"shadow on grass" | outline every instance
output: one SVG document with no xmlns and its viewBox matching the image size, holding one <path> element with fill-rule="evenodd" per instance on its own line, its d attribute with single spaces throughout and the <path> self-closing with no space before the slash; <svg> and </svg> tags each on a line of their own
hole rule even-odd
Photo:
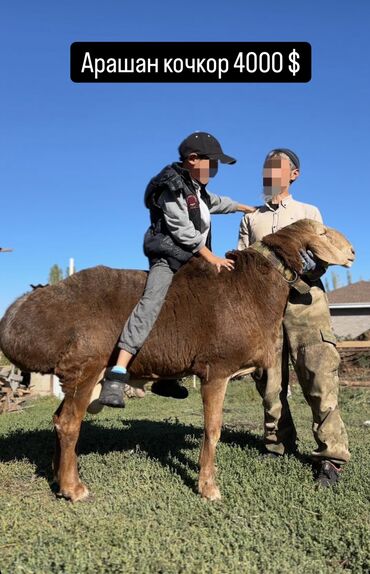
<svg viewBox="0 0 370 574">
<path fill-rule="evenodd" d="M 195 449 L 199 452 L 202 434 L 202 428 L 169 421 L 125 420 L 114 422 L 118 426 L 111 428 L 105 428 L 100 426 L 103 421 L 83 421 L 78 447 L 78 454 L 98 453 L 103 455 L 113 451 L 133 451 L 144 454 L 149 458 L 158 461 L 178 474 L 186 485 L 195 492 L 197 486 L 191 471 L 198 473 L 198 466 L 186 453 Z M 54 432 L 50 430 L 17 431 L 5 437 L 0 437 L 0 462 L 7 462 L 25 459 L 36 466 L 36 474 L 45 477 L 51 482 L 52 478 L 51 462 L 54 448 Z M 263 440 L 248 432 L 226 428 L 222 430 L 221 442 L 247 449 L 255 449 L 260 453 L 264 452 Z"/>
</svg>

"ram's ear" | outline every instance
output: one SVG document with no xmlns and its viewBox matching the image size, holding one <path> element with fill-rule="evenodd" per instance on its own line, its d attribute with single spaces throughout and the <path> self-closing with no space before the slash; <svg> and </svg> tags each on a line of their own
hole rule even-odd
<svg viewBox="0 0 370 574">
<path fill-rule="evenodd" d="M 225 253 L 225 257 L 234 261 L 236 261 L 238 259 L 239 255 L 240 252 L 237 250 L 233 250 Z"/>
<path fill-rule="evenodd" d="M 315 258 L 320 260 L 328 264 L 335 264 L 339 263 L 338 258 L 338 250 L 333 246 L 329 242 L 325 233 L 324 233 L 318 237 L 312 237 L 308 243 L 307 247 L 313 254 Z"/>
<path fill-rule="evenodd" d="M 349 266 L 354 259 L 354 252 L 351 245 L 343 235 L 335 230 L 330 228 L 326 228 L 326 232 L 318 236 L 311 237 L 307 244 L 307 248 L 311 250 L 314 256 L 327 264 L 332 265 L 336 264 L 339 265 Z"/>
</svg>

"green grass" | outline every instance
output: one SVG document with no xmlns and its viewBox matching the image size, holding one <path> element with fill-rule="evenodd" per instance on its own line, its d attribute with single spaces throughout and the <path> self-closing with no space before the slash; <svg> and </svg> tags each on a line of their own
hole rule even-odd
<svg viewBox="0 0 370 574">
<path fill-rule="evenodd" d="M 196 494 L 197 462 L 202 425 L 200 392 L 192 389 L 188 400 L 178 401 L 148 395 L 142 400 L 129 400 L 125 411 L 106 409 L 96 417 L 88 416 L 84 423 L 80 443 L 80 472 L 93 494 L 89 502 L 73 504 L 56 498 L 48 483 L 53 443 L 51 416 L 58 402 L 53 399 L 40 399 L 22 413 L 0 415 L 0 574 L 35 573 L 188 573 L 330 573 L 345 572 L 362 573 L 370 571 L 370 429 L 362 424 L 370 418 L 370 391 L 343 389 L 341 393 L 342 412 L 350 436 L 352 460 L 346 469 L 340 485 L 335 489 L 318 491 L 314 488 L 310 466 L 293 457 L 271 460 L 262 455 L 261 431 L 262 411 L 259 398 L 250 382 L 230 382 L 225 406 L 224 429 L 218 449 L 218 480 L 223 496 L 222 503 L 207 503 Z M 291 403 L 300 438 L 300 451 L 307 455 L 313 448 L 310 412 L 299 390 L 295 387 Z"/>
</svg>

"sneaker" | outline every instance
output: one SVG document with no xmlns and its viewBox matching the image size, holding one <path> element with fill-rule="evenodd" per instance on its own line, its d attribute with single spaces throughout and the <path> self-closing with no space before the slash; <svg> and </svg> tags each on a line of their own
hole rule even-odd
<svg viewBox="0 0 370 574">
<path fill-rule="evenodd" d="M 151 387 L 151 391 L 155 394 L 165 397 L 170 397 L 178 399 L 184 399 L 188 397 L 188 392 L 187 388 L 179 384 L 179 381 L 176 379 L 160 379 L 154 382 Z"/>
<path fill-rule="evenodd" d="M 318 487 L 322 487 L 327 488 L 336 485 L 340 479 L 341 468 L 336 466 L 331 462 L 326 460 L 322 460 L 317 468 L 315 481 Z"/>
<path fill-rule="evenodd" d="M 103 405 L 115 408 L 125 408 L 125 403 L 123 398 L 124 394 L 125 385 L 129 380 L 130 376 L 129 373 L 112 372 L 112 368 L 108 368 L 105 372 L 105 376 L 102 382 L 102 389 L 99 398 L 99 402 Z"/>
</svg>

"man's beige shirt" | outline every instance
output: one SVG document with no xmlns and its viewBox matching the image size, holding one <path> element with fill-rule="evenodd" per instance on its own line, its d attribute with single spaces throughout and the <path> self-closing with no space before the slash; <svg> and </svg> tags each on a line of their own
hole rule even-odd
<svg viewBox="0 0 370 574">
<path fill-rule="evenodd" d="M 322 217 L 320 212 L 317 207 L 294 200 L 290 194 L 288 197 L 283 200 L 275 211 L 267 202 L 252 213 L 245 214 L 242 219 L 239 232 L 238 250 L 242 250 L 248 247 L 255 242 L 260 240 L 266 235 L 277 232 L 278 230 L 299 220 L 307 218 L 317 221 L 322 222 Z"/>
</svg>

